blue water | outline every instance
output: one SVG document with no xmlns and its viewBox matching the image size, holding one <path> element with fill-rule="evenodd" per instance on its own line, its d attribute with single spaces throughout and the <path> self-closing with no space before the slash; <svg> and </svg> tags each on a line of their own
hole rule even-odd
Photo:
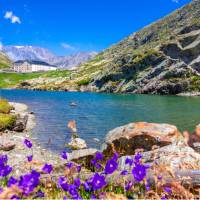
<svg viewBox="0 0 200 200">
<path fill-rule="evenodd" d="M 188 130 L 192 131 L 196 124 L 200 123 L 200 97 L 184 97 L 170 96 L 136 95 L 108 94 L 85 93 L 71 92 L 50 92 L 36 91 L 14 90 L 0 90 L 0 96 L 9 100 L 19 102 L 25 103 L 29 106 L 29 110 L 34 112 L 36 115 L 37 126 L 32 132 L 33 136 L 37 138 L 38 142 L 42 144 L 46 148 L 57 152 L 63 150 L 65 142 L 69 140 L 70 136 L 70 132 L 67 127 L 67 122 L 70 120 L 76 120 L 78 128 L 78 133 L 81 138 L 85 139 L 90 147 L 100 147 L 92 138 L 98 138 L 102 143 L 105 136 L 108 131 L 116 127 L 130 122 L 143 121 L 165 123 L 170 123 L 175 125 L 182 130 L 188 129 Z M 77 103 L 77 107 L 72 107 L 69 105 L 72 101 Z M 49 138 L 51 138 L 51 143 L 47 145 Z"/>
</svg>

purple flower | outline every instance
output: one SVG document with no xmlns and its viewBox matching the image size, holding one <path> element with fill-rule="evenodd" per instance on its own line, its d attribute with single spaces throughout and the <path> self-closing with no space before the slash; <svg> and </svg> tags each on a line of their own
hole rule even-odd
<svg viewBox="0 0 200 200">
<path fill-rule="evenodd" d="M 90 187 L 87 181 L 83 183 L 83 188 L 84 186 L 85 191 L 90 191 Z"/>
<path fill-rule="evenodd" d="M 63 200 L 67 200 L 67 197 L 65 196 L 64 195 Z"/>
<path fill-rule="evenodd" d="M 69 189 L 68 190 L 70 195 L 72 199 L 78 199 L 79 198 L 79 194 L 76 186 L 72 184 L 73 185 L 69 185 Z"/>
<path fill-rule="evenodd" d="M 67 157 L 67 152 L 63 151 L 61 154 L 61 157 L 66 160 L 67 160 L 68 156 Z"/>
<path fill-rule="evenodd" d="M 9 175 L 11 173 L 12 169 L 12 167 L 8 165 L 7 164 L 8 159 L 7 155 L 0 155 L 0 175 L 1 177 L 5 177 Z"/>
<path fill-rule="evenodd" d="M 20 197 L 16 195 L 13 195 L 11 198 L 11 200 L 20 200 Z"/>
<path fill-rule="evenodd" d="M 7 163 L 8 159 L 7 155 L 0 155 L 0 166 L 2 166 L 3 164 L 3 166 Z"/>
<path fill-rule="evenodd" d="M 78 187 L 76 188 L 79 188 L 81 184 L 81 182 L 79 178 L 75 178 L 77 179 L 74 179 L 74 185 Z"/>
<path fill-rule="evenodd" d="M 8 165 L 4 165 L 6 166 L 1 166 L 0 169 L 0 175 L 1 177 L 5 177 L 9 175 L 11 173 L 12 169 L 12 167 Z"/>
<path fill-rule="evenodd" d="M 16 184 L 18 182 L 17 178 L 16 180 L 13 176 L 11 176 L 8 181 L 7 183 L 7 187 L 9 187 Z"/>
<path fill-rule="evenodd" d="M 31 162 L 33 158 L 33 155 L 29 155 L 31 156 L 27 156 L 28 163 L 29 162 Z"/>
<path fill-rule="evenodd" d="M 115 152 L 112 159 L 116 161 L 118 160 L 119 156 L 120 155 L 116 152 Z"/>
<path fill-rule="evenodd" d="M 34 198 L 32 199 L 39 198 L 44 198 L 44 192 L 43 192 L 40 190 L 38 190 L 35 194 Z"/>
<path fill-rule="evenodd" d="M 132 166 L 134 161 L 132 161 L 134 160 L 127 157 L 125 161 L 125 164 Z"/>
<path fill-rule="evenodd" d="M 95 166 L 96 169 L 99 170 L 102 168 L 102 165 L 98 163 L 96 163 Z"/>
<path fill-rule="evenodd" d="M 145 185 L 146 190 L 149 191 L 150 189 L 150 181 L 148 179 L 147 182 Z"/>
<path fill-rule="evenodd" d="M 158 175 L 157 179 L 160 181 L 161 179 L 162 181 L 162 176 Z"/>
<path fill-rule="evenodd" d="M 70 162 L 66 164 L 66 167 L 70 169 L 71 167 L 72 169 L 73 164 L 74 163 Z"/>
<path fill-rule="evenodd" d="M 97 197 L 95 194 L 91 194 L 91 195 L 90 199 L 94 200 L 98 198 Z"/>
<path fill-rule="evenodd" d="M 93 165 L 95 165 L 97 162 L 97 160 L 95 159 L 93 159 L 89 162 Z"/>
<path fill-rule="evenodd" d="M 97 152 L 95 156 L 95 160 L 103 160 L 103 154 L 101 152 Z"/>
<path fill-rule="evenodd" d="M 164 194 L 161 198 L 161 200 L 167 200 L 167 199 Z"/>
<path fill-rule="evenodd" d="M 45 164 L 42 169 L 43 172 L 49 174 L 52 172 L 53 168 L 51 164 Z"/>
<path fill-rule="evenodd" d="M 32 146 L 31 140 L 30 142 L 27 138 L 26 140 L 25 138 L 24 143 L 28 148 L 31 148 Z"/>
<path fill-rule="evenodd" d="M 39 181 L 40 175 L 40 173 L 36 172 L 38 171 L 32 170 L 33 171 L 29 174 L 25 174 L 25 175 L 20 177 L 20 180 L 18 185 L 21 190 L 23 191 L 23 195 L 28 196 L 40 183 L 40 179 Z"/>
<path fill-rule="evenodd" d="M 124 171 L 121 171 L 120 175 L 127 175 L 128 173 L 128 171 L 126 170 L 122 170 Z"/>
<path fill-rule="evenodd" d="M 102 188 L 106 185 L 105 177 L 102 175 L 97 174 L 99 173 L 95 173 L 92 179 L 91 185 L 92 185 L 93 190 L 98 190 Z"/>
<path fill-rule="evenodd" d="M 68 186 L 67 179 L 66 178 L 62 176 L 63 177 L 59 177 L 58 181 L 58 185 L 65 191 L 68 191 Z"/>
<path fill-rule="evenodd" d="M 79 172 L 81 171 L 81 165 L 78 165 L 76 168 L 78 173 Z"/>
<path fill-rule="evenodd" d="M 127 191 L 131 189 L 133 185 L 133 182 L 131 181 L 129 181 L 128 184 L 125 185 L 125 190 Z"/>
<path fill-rule="evenodd" d="M 142 156 L 140 153 L 137 153 L 134 158 L 135 161 L 138 162 L 141 160 Z"/>
<path fill-rule="evenodd" d="M 105 173 L 107 174 L 111 174 L 118 168 L 118 164 L 115 160 L 111 159 L 107 161 L 105 168 Z"/>
<path fill-rule="evenodd" d="M 147 169 L 145 165 L 143 165 L 137 164 L 139 165 L 134 165 L 136 166 L 132 169 L 132 173 L 133 175 L 135 180 L 138 182 L 142 181 L 146 176 L 146 169 Z"/>
<path fill-rule="evenodd" d="M 171 188 L 166 186 L 164 187 L 164 191 L 168 193 L 169 194 L 173 193 L 172 192 Z"/>
</svg>

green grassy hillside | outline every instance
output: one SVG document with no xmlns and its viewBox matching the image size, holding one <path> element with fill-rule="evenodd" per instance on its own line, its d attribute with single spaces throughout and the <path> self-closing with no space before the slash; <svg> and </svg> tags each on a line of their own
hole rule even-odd
<svg viewBox="0 0 200 200">
<path fill-rule="evenodd" d="M 70 72 L 67 70 L 63 71 L 54 71 L 42 73 L 0 73 L 0 88 L 9 88 L 13 87 L 21 82 L 31 80 L 37 78 L 51 78 L 53 79 L 59 77 L 65 77 L 69 76 Z"/>
</svg>

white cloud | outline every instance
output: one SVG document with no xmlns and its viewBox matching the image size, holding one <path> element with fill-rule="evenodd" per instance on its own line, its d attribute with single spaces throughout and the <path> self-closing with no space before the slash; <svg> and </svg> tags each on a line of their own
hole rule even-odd
<svg viewBox="0 0 200 200">
<path fill-rule="evenodd" d="M 73 46 L 69 44 L 65 43 L 61 43 L 61 46 L 66 49 L 68 50 L 72 50 L 72 51 L 77 49 Z"/>
<path fill-rule="evenodd" d="M 177 3 L 179 3 L 179 0 L 172 0 L 172 2 Z"/>
<path fill-rule="evenodd" d="M 8 19 L 12 21 L 10 22 L 14 24 L 15 23 L 21 24 L 21 22 L 20 18 L 15 15 L 14 15 L 12 11 L 7 11 L 4 16 L 5 19 Z"/>
</svg>

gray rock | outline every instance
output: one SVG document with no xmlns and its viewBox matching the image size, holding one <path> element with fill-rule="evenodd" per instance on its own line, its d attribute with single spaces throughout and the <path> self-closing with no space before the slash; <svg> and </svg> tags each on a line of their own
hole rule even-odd
<svg viewBox="0 0 200 200">
<path fill-rule="evenodd" d="M 200 154 L 196 152 L 190 147 L 183 143 L 179 143 L 178 145 L 176 144 L 167 145 L 167 146 L 159 148 L 155 150 L 142 153 L 144 163 L 149 163 L 151 164 L 156 163 L 159 165 L 167 166 L 172 167 L 170 168 L 174 170 L 183 169 L 198 169 L 200 165 Z M 125 162 L 126 158 L 135 158 L 133 157 L 135 156 L 132 155 L 128 156 L 122 156 L 119 160 L 119 165 L 120 169 L 128 169 L 131 168 L 124 164 L 126 163 Z"/>
</svg>

